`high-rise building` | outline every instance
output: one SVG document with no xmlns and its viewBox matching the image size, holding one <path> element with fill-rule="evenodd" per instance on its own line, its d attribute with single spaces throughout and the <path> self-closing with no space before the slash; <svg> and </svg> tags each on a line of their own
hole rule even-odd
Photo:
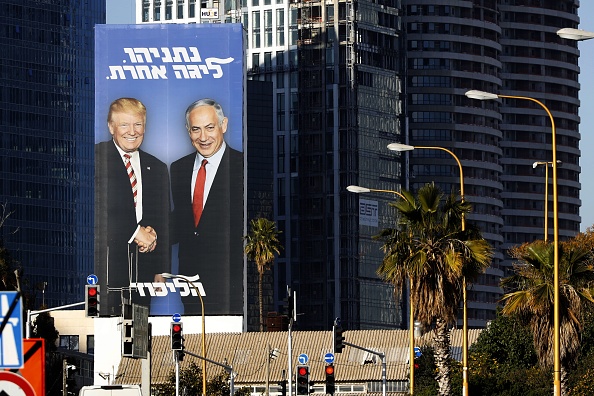
<svg viewBox="0 0 594 396">
<path fill-rule="evenodd" d="M 288 284 L 296 290 L 300 329 L 328 329 L 335 317 L 340 317 L 346 329 L 407 326 L 406 317 L 394 298 L 392 288 L 379 280 L 375 272 L 383 256 L 378 243 L 371 238 L 381 229 L 394 225 L 394 211 L 387 204 L 393 197 L 378 193 L 365 196 L 351 195 L 344 189 L 351 184 L 386 190 L 415 189 L 433 180 L 446 192 L 460 192 L 459 166 L 448 152 L 421 148 L 402 156 L 386 150 L 388 142 L 450 149 L 461 161 L 464 172 L 465 198 L 474 206 L 468 221 L 478 226 L 497 251 L 491 267 L 468 289 L 469 326 L 482 327 L 494 317 L 502 292 L 498 282 L 512 264 L 505 252 L 513 245 L 544 238 L 545 200 L 552 229 L 552 198 L 545 196 L 551 173 L 533 163 L 551 161 L 551 127 L 547 113 L 531 101 L 512 99 L 484 102 L 466 98 L 465 92 L 472 89 L 534 98 L 548 105 L 556 121 L 559 165 L 559 213 L 561 238 L 568 238 L 579 231 L 579 182 L 578 51 L 575 43 L 556 37 L 559 27 L 578 27 L 578 0 L 490 0 L 456 1 L 396 0 L 388 1 L 338 0 L 319 1 L 249 0 L 235 2 L 137 0 L 137 22 L 167 21 L 178 22 L 176 15 L 183 15 L 185 23 L 242 21 L 246 30 L 248 78 L 273 83 L 274 121 L 274 178 L 275 218 L 281 230 L 285 249 L 275 265 L 275 300 L 280 310 Z"/>
<path fill-rule="evenodd" d="M 279 227 L 284 248 L 274 268 L 274 310 L 281 311 L 287 285 L 297 292 L 298 326 L 302 329 L 329 329 L 336 317 L 340 317 L 345 327 L 351 329 L 389 327 L 399 327 L 402 321 L 399 306 L 394 298 L 393 288 L 378 279 L 375 272 L 382 255 L 379 243 L 371 239 L 379 229 L 391 225 L 394 212 L 387 204 L 393 197 L 381 195 L 370 198 L 371 224 L 358 224 L 359 197 L 346 191 L 348 184 L 366 183 L 390 189 L 400 189 L 401 166 L 385 148 L 388 143 L 402 140 L 399 119 L 401 112 L 401 62 L 399 1 L 333 1 L 291 2 L 287 0 L 244 0 L 240 3 L 230 2 L 179 0 L 136 0 L 136 23 L 163 22 L 167 23 L 242 22 L 246 31 L 248 78 L 273 83 L 274 168 L 275 219 Z"/>
<path fill-rule="evenodd" d="M 21 289 L 36 296 L 34 308 L 44 303 L 51 307 L 82 301 L 86 276 L 93 271 L 93 200 L 94 24 L 105 22 L 105 0 L 74 1 L 70 0 L 41 1 L 37 0 L 0 0 L 0 150 L 0 201 L 9 213 L 1 229 L 3 243 L 22 268 Z"/>
<path fill-rule="evenodd" d="M 471 286 L 468 293 L 469 323 L 470 327 L 481 327 L 495 317 L 496 306 L 502 295 L 499 285 L 500 277 L 508 274 L 511 262 L 505 252 L 512 246 L 544 238 L 545 202 L 548 202 L 549 239 L 552 239 L 552 220 L 551 174 L 534 162 L 552 162 L 550 119 L 545 110 L 529 100 L 511 99 L 483 102 L 465 97 L 465 92 L 473 89 L 504 95 L 528 97 L 539 100 L 551 110 L 556 126 L 558 159 L 563 161 L 558 170 L 560 235 L 564 239 L 579 232 L 580 218 L 578 83 L 578 51 L 575 43 L 558 37 L 555 31 L 564 27 L 577 27 L 579 20 L 577 12 L 579 2 L 546 0 L 526 1 L 475 0 L 470 2 L 448 1 L 435 2 L 404 0 L 407 52 L 407 75 L 406 80 L 408 128 L 408 145 L 437 146 L 449 149 L 460 159 L 464 170 L 465 198 L 473 204 L 473 211 L 467 220 L 478 226 L 497 251 L 492 267 Z M 447 192 L 460 192 L 458 166 L 450 154 L 440 150 L 420 149 L 411 152 L 409 182 L 413 190 L 428 182 L 435 181 Z M 545 197 L 547 182 L 549 197 Z"/>
</svg>

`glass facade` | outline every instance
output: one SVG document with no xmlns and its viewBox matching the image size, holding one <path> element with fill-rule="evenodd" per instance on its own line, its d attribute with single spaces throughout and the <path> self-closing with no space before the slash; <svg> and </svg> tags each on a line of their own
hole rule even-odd
<svg viewBox="0 0 594 396">
<path fill-rule="evenodd" d="M 86 277 L 93 270 L 93 179 L 94 43 L 93 32 L 95 23 L 105 23 L 105 0 L 90 0 L 83 2 L 72 0 L 58 0 L 50 2 L 27 0 L 0 0 L 0 134 L 0 202 L 5 204 L 8 215 L 1 229 L 3 243 L 22 268 L 21 283 L 22 291 L 35 298 L 32 308 L 41 306 L 43 285 L 47 282 L 44 298 L 47 306 L 52 307 L 82 301 Z"/>
</svg>

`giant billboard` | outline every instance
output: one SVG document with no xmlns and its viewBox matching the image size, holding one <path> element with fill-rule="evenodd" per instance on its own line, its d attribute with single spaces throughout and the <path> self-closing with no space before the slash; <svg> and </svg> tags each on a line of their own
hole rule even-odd
<svg viewBox="0 0 594 396">
<path fill-rule="evenodd" d="M 243 33 L 241 24 L 147 24 L 143 25 L 96 25 L 95 42 L 95 271 L 101 291 L 100 316 L 120 316 L 123 303 L 150 306 L 150 315 L 201 314 L 203 309 L 207 315 L 242 315 L 243 297 L 244 167 L 244 56 Z"/>
</svg>

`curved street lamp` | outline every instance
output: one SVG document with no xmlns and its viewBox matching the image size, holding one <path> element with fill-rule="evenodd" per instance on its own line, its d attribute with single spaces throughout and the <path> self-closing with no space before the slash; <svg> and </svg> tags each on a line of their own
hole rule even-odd
<svg viewBox="0 0 594 396">
<path fill-rule="evenodd" d="M 531 101 L 537 104 L 543 108 L 550 118 L 552 133 L 552 167 L 554 232 L 554 396 L 560 396 L 561 390 L 560 384 L 561 380 L 560 375 L 560 323 L 559 278 L 559 231 L 558 208 L 557 156 L 556 133 L 554 119 L 549 109 L 541 102 L 536 99 L 529 97 L 505 95 L 501 95 L 475 90 L 471 90 L 464 93 L 468 98 L 482 100 L 493 100 L 499 98 L 506 98 Z"/>
<path fill-rule="evenodd" d="M 462 383 L 463 396 L 468 396 L 468 327 L 467 304 L 467 288 L 466 277 L 463 276 L 463 340 L 462 354 L 463 360 L 463 385 Z M 398 152 L 411 151 L 415 149 L 427 149 L 445 151 L 453 157 L 457 163 L 459 168 L 461 201 L 464 202 L 465 197 L 464 192 L 464 182 L 463 169 L 460 159 L 451 151 L 443 147 L 435 146 L 414 146 L 397 143 L 392 143 L 387 146 L 389 150 Z M 465 216 L 462 212 L 461 221 L 461 227 L 462 231 L 465 231 Z"/>
<path fill-rule="evenodd" d="M 166 279 L 180 279 L 184 281 L 190 285 L 194 289 L 198 295 L 200 299 L 202 311 L 202 357 L 206 358 L 205 328 L 205 315 L 204 304 L 202 296 L 198 287 L 189 279 L 183 275 L 177 275 L 169 273 L 161 273 L 162 277 Z M 202 370 L 203 396 L 206 396 L 206 360 L 202 359 Z"/>
<path fill-rule="evenodd" d="M 415 345 L 414 340 L 414 313 L 412 293 L 412 283 L 409 278 L 409 342 L 409 364 L 410 368 L 409 373 L 409 392 L 412 396 L 414 393 L 414 360 L 415 356 L 414 349 Z M 354 193 L 368 193 L 372 192 L 389 193 L 397 195 L 402 199 L 406 200 L 405 196 L 401 193 L 397 191 L 391 190 L 375 189 L 353 185 L 347 187 L 347 191 Z"/>
<path fill-rule="evenodd" d="M 373 192 L 390 193 L 394 194 L 400 197 L 401 198 L 406 200 L 406 198 L 400 192 L 392 190 L 373 189 L 371 188 L 364 187 L 353 185 L 351 185 L 347 187 L 348 192 L 359 193 L 368 193 Z"/>
<path fill-rule="evenodd" d="M 564 28 L 557 31 L 558 36 L 562 38 L 578 41 L 582 41 L 594 38 L 594 32 L 591 32 L 579 29 L 568 28 Z"/>
</svg>

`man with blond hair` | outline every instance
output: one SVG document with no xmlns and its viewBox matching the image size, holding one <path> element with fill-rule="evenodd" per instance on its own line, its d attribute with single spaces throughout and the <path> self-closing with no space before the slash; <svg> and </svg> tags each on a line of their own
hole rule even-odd
<svg viewBox="0 0 594 396">
<path fill-rule="evenodd" d="M 100 303 L 101 315 L 120 315 L 122 302 L 135 303 L 148 306 L 150 301 L 148 296 L 141 297 L 134 288 L 130 288 L 130 283 L 162 281 L 161 273 L 170 271 L 168 228 L 168 219 L 170 207 L 169 192 L 169 180 L 167 167 L 161 160 L 139 149 L 145 137 L 146 117 L 146 108 L 139 100 L 132 98 L 120 98 L 111 103 L 106 123 L 113 140 L 99 143 L 95 146 L 95 269 L 101 286 L 101 295 L 108 297 Z"/>
</svg>

